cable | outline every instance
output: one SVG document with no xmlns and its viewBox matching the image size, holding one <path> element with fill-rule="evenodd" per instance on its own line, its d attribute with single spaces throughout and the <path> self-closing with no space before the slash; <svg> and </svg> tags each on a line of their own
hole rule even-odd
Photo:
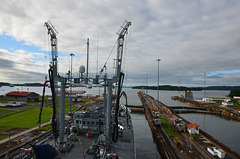
<svg viewBox="0 0 240 159">
<path fill-rule="evenodd" d="M 85 50 L 86 52 L 86 48 L 85 46 L 82 52 L 84 53 L 80 54 L 80 55 L 78 59 L 76 61 L 76 65 L 75 63 L 74 67 L 78 64 L 80 59 L 82 56 L 83 55 L 84 55 Z"/>
<path fill-rule="evenodd" d="M 50 68 L 48 72 L 49 72 L 50 85 L 51 87 L 52 96 L 53 112 L 52 121 L 51 125 L 52 124 L 53 132 L 55 139 L 55 143 L 58 137 L 57 125 L 56 118 L 56 109 L 55 96 L 56 98 L 54 85 L 53 70 L 53 69 L 50 65 Z"/>
<path fill-rule="evenodd" d="M 116 42 L 113 47 L 104 65 L 100 72 L 102 73 L 105 67 L 106 70 L 106 65 L 115 47 L 117 43 L 117 39 Z"/>
<path fill-rule="evenodd" d="M 38 123 L 40 128 L 41 126 L 41 119 L 42 111 L 44 103 L 45 91 L 45 87 L 48 82 L 51 82 L 47 80 L 46 82 L 45 80 L 43 91 L 42 102 L 40 110 L 39 118 Z"/>
<path fill-rule="evenodd" d="M 118 125 L 118 118 L 119 104 L 121 96 L 122 87 L 124 79 L 124 73 L 120 72 L 120 75 L 118 85 L 117 99 L 116 102 L 115 117 L 115 124 L 113 130 L 112 140 L 115 144 L 117 141 L 119 136 Z"/>
<path fill-rule="evenodd" d="M 70 69 L 69 65 L 64 61 L 60 58 L 58 58 L 59 62 L 60 62 L 65 65 L 66 68 L 67 66 L 68 71 Z"/>
</svg>

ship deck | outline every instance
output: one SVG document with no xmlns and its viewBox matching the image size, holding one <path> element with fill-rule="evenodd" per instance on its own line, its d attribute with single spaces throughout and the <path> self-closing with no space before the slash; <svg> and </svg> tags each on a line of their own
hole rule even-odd
<svg viewBox="0 0 240 159">
<path fill-rule="evenodd" d="M 121 122 L 125 121 L 123 133 L 124 134 L 120 137 L 119 137 L 117 142 L 115 143 L 111 142 L 110 147 L 107 151 L 108 154 L 113 153 L 117 155 L 119 159 L 135 159 L 136 157 L 136 153 L 134 141 L 134 132 L 131 120 L 129 121 L 130 125 L 131 126 L 127 127 L 126 121 L 120 118 Z M 81 159 L 85 158 L 86 159 L 92 159 L 94 158 L 94 154 L 88 154 L 87 151 L 96 140 L 98 136 L 97 135 L 93 135 L 93 137 L 87 137 L 85 133 L 84 135 L 83 133 L 79 135 L 73 143 L 74 146 L 71 147 L 68 152 L 63 153 L 59 151 L 57 152 L 56 159 L 66 159 L 70 158 Z M 53 140 L 48 143 L 53 146 L 55 145 Z M 65 140 L 67 137 L 67 135 L 65 135 Z"/>
</svg>

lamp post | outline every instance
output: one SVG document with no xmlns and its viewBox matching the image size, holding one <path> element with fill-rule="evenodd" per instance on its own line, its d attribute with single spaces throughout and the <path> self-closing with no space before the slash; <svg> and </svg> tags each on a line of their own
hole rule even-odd
<svg viewBox="0 0 240 159">
<path fill-rule="evenodd" d="M 157 96 L 159 102 L 159 62 L 162 60 L 160 59 L 155 60 L 158 62 L 158 79 L 157 92 Z"/>
<path fill-rule="evenodd" d="M 19 96 L 20 92 L 18 88 L 17 87 L 18 92 L 17 103 L 19 100 Z"/>
<path fill-rule="evenodd" d="M 204 74 L 204 98 L 203 99 L 205 104 L 205 99 L 206 101 L 205 97 L 206 98 L 205 90 L 206 86 L 206 80 L 205 82 L 206 76 L 206 71 Z"/>
<path fill-rule="evenodd" d="M 72 98 L 72 58 L 74 55 L 74 53 L 72 53 L 70 54 L 71 58 L 71 72 L 70 85 L 70 112 L 71 112 Z"/>
<path fill-rule="evenodd" d="M 148 93 L 147 90 L 148 89 L 147 86 L 148 82 L 147 84 L 148 80 L 147 82 L 148 78 L 148 73 L 146 73 L 146 95 Z"/>
</svg>

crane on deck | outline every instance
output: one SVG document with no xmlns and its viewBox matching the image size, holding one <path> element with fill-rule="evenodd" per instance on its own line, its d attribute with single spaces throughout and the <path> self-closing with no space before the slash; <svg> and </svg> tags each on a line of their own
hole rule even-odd
<svg viewBox="0 0 240 159">
<path fill-rule="evenodd" d="M 59 134 L 60 145 L 64 140 L 64 123 L 65 113 L 64 115 L 65 109 L 65 86 L 71 79 L 60 76 L 57 71 L 58 54 L 57 45 L 57 35 L 58 33 L 50 21 L 46 21 L 44 25 L 45 25 L 47 29 L 51 39 L 51 46 L 52 60 L 51 65 L 49 71 L 50 71 L 49 75 L 50 79 L 51 88 L 53 96 L 54 113 L 53 117 L 54 117 L 53 121 L 55 137 L 57 140 Z M 129 27 L 131 26 L 131 22 L 125 20 L 125 24 L 123 25 L 118 33 L 117 46 L 116 72 L 113 78 L 107 78 L 106 74 L 102 77 L 97 76 L 98 79 L 90 79 L 88 76 L 88 70 L 86 76 L 82 80 L 83 76 L 79 77 L 78 81 L 82 84 L 87 84 L 92 81 L 93 84 L 98 84 L 103 83 L 104 89 L 104 101 L 108 102 L 104 102 L 105 114 L 105 121 L 104 133 L 101 135 L 99 137 L 103 144 L 107 146 L 111 144 L 111 128 L 112 130 L 111 122 L 112 100 L 112 94 L 113 84 L 118 85 L 118 88 L 121 89 L 122 84 L 123 80 L 123 74 L 121 71 L 123 52 L 124 42 L 124 38 L 127 32 Z M 61 83 L 60 104 L 60 120 L 58 114 L 58 108 L 57 91 L 56 91 L 59 82 Z M 118 108 L 119 101 L 115 103 L 115 109 L 119 109 Z M 119 90 L 117 96 L 120 97 L 121 91 Z M 89 39 L 87 43 L 89 49 Z"/>
</svg>

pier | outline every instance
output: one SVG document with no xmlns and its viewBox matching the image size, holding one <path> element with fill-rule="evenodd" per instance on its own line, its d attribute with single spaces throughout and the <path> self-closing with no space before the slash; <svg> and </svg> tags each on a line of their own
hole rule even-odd
<svg viewBox="0 0 240 159">
<path fill-rule="evenodd" d="M 184 131 L 178 131 L 173 123 L 177 119 L 182 119 L 185 126 L 191 123 L 181 117 L 177 114 L 175 112 L 172 108 L 156 100 L 152 97 L 142 92 L 138 92 L 138 95 L 141 101 L 144 108 L 145 115 L 151 128 L 152 132 L 160 153 L 163 158 L 218 158 L 211 155 L 207 150 L 208 147 L 216 147 L 223 150 L 226 154 L 226 158 L 240 158 L 239 154 L 222 143 L 216 139 L 212 136 L 200 129 L 198 135 L 191 135 L 187 132 L 185 127 Z M 161 120 L 161 124 L 157 125 L 154 121 L 156 113 L 159 113 Z M 199 110 L 192 110 L 195 111 L 199 111 Z M 207 109 L 208 107 L 203 108 Z M 200 110 L 201 111 L 205 110 Z"/>
<path fill-rule="evenodd" d="M 178 114 L 185 113 L 195 113 L 208 114 L 212 114 L 219 115 L 220 117 L 221 113 L 220 112 L 214 111 L 209 111 L 205 108 L 198 107 L 186 106 L 166 106 L 172 111 L 173 111 Z"/>
<path fill-rule="evenodd" d="M 127 105 L 127 107 L 132 111 L 130 112 L 139 113 L 144 113 L 144 107 L 140 105 Z"/>
<path fill-rule="evenodd" d="M 199 109 L 201 108 L 205 109 L 210 112 L 214 114 L 219 114 L 224 117 L 225 117 L 239 121 L 240 121 L 240 115 L 239 111 L 231 108 L 225 107 L 220 106 L 216 104 L 212 104 L 195 101 L 195 100 L 188 98 L 176 96 L 172 96 L 172 100 L 176 100 L 190 105 L 195 107 Z"/>
</svg>

